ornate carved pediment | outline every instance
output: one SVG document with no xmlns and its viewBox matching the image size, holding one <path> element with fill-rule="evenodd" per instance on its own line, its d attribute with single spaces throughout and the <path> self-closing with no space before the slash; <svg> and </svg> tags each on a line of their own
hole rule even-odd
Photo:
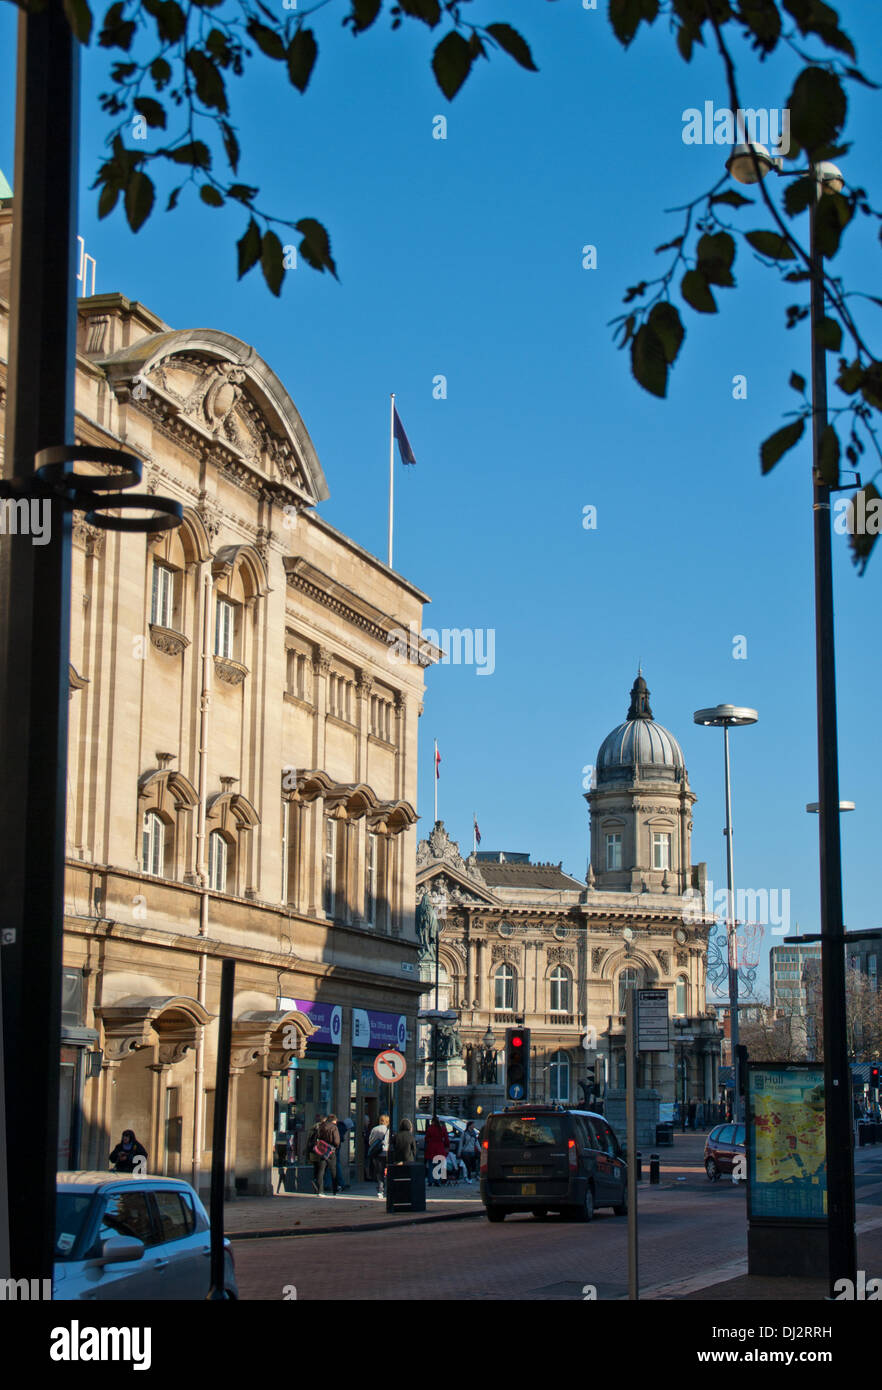
<svg viewBox="0 0 882 1390">
<path fill-rule="evenodd" d="M 592 974 L 596 974 L 600 973 L 602 961 L 607 953 L 604 947 L 593 947 L 591 954 L 591 968 Z"/>
<path fill-rule="evenodd" d="M 464 873 L 468 872 L 467 867 L 460 854 L 458 843 L 451 840 L 442 822 L 438 821 L 435 825 L 426 840 L 419 842 L 417 849 L 417 864 L 418 868 L 432 860 L 441 860 L 453 864 Z"/>
<path fill-rule="evenodd" d="M 574 952 L 573 948 L 558 946 L 551 946 L 547 948 L 547 958 L 549 963 L 572 964 L 574 960 Z"/>
<path fill-rule="evenodd" d="M 491 961 L 498 962 L 506 961 L 517 964 L 520 961 L 521 951 L 520 947 L 512 943 L 493 943 L 491 953 Z"/>
</svg>

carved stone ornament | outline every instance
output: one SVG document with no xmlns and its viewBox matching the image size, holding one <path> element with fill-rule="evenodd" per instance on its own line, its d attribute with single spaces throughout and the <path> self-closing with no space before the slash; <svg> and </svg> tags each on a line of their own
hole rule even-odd
<svg viewBox="0 0 882 1390">
<path fill-rule="evenodd" d="M 666 951 L 657 951 L 656 955 L 662 974 L 666 975 L 669 974 L 670 966 L 670 954 Z"/>
<path fill-rule="evenodd" d="M 170 1066 L 184 1059 L 190 1050 L 190 1044 L 180 1040 L 160 1043 L 157 1049 L 157 1063 L 162 1066 Z"/>
<path fill-rule="evenodd" d="M 689 952 L 682 950 L 678 950 L 676 954 L 677 967 L 684 967 L 688 966 L 689 956 Z"/>
<path fill-rule="evenodd" d="M 227 658 L 215 655 L 214 659 L 215 671 L 220 680 L 232 686 L 237 686 L 241 684 L 249 673 L 248 668 L 242 664 Z"/>
<path fill-rule="evenodd" d="M 74 691 L 82 689 L 89 683 L 89 679 L 79 674 L 76 670 L 73 665 L 69 663 L 69 700 L 72 698 Z"/>
<path fill-rule="evenodd" d="M 430 859 L 443 860 L 465 872 L 469 872 L 460 854 L 457 842 L 451 840 L 442 821 L 435 824 L 426 841 L 420 841 L 417 852 L 417 863 L 426 862 Z"/>
<path fill-rule="evenodd" d="M 492 962 L 505 961 L 516 963 L 520 960 L 520 948 L 516 945 L 508 943 L 498 943 L 492 945 L 491 958 Z"/>
<path fill-rule="evenodd" d="M 152 623 L 149 625 L 152 644 L 159 650 L 171 656 L 179 656 L 190 644 L 190 640 L 185 635 Z"/>
<path fill-rule="evenodd" d="M 591 957 L 591 964 L 592 974 L 598 974 L 600 971 L 602 960 L 607 953 L 605 948 L 597 947 L 593 947 Z"/>
<path fill-rule="evenodd" d="M 572 948 L 558 946 L 548 947 L 547 954 L 548 963 L 572 964 L 574 959 L 574 952 Z"/>
</svg>

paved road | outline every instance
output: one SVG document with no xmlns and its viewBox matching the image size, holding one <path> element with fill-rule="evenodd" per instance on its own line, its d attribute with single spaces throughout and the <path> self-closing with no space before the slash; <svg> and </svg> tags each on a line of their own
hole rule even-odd
<svg viewBox="0 0 882 1390">
<path fill-rule="evenodd" d="M 235 1257 L 240 1294 L 243 1299 L 280 1300 L 295 1293 L 298 1300 L 582 1300 L 584 1285 L 595 1285 L 597 1299 L 617 1299 L 627 1295 L 627 1220 L 603 1210 L 586 1226 L 551 1217 L 544 1223 L 522 1215 L 491 1226 L 483 1215 L 439 1225 L 236 1242 Z M 746 1253 L 745 1189 L 726 1180 L 710 1185 L 702 1173 L 691 1173 L 681 1182 L 668 1182 L 655 1189 L 641 1184 L 639 1203 L 641 1282 L 643 1288 L 731 1263 Z"/>
</svg>

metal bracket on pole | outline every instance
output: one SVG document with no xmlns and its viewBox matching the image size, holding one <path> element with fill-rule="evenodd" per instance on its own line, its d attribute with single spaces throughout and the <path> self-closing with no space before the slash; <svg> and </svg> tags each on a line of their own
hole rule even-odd
<svg viewBox="0 0 882 1390">
<path fill-rule="evenodd" d="M 72 445 L 61 445 L 40 450 L 35 457 L 36 470 L 31 477 L 0 480 L 0 499 L 29 500 L 59 500 L 67 510 L 86 511 L 86 522 L 101 529 L 124 532 L 155 532 L 178 527 L 182 521 L 182 504 L 171 499 L 146 493 L 133 493 L 124 497 L 120 493 L 140 484 L 142 476 L 142 461 L 135 455 L 119 449 Z M 104 475 L 78 473 L 65 466 L 76 462 L 100 464 L 118 469 L 116 473 Z M 144 510 L 154 508 L 154 515 L 146 518 L 129 518 L 104 515 L 109 510 Z"/>
<path fill-rule="evenodd" d="M 628 1228 L 628 1297 L 630 1301 L 639 1300 L 638 1255 L 637 1166 L 636 1086 L 637 1080 L 637 1063 L 635 1001 L 635 991 L 630 989 L 626 991 L 625 1041 L 626 1045 L 626 1132 L 627 1154 Z"/>
</svg>

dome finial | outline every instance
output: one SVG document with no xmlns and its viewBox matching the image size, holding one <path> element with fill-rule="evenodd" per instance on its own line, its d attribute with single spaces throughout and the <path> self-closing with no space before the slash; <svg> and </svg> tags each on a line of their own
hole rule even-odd
<svg viewBox="0 0 882 1390">
<path fill-rule="evenodd" d="M 649 691 L 642 675 L 642 667 L 638 667 L 638 674 L 630 693 L 631 697 L 627 720 L 644 719 L 652 720 L 653 716 L 649 703 Z"/>
</svg>

